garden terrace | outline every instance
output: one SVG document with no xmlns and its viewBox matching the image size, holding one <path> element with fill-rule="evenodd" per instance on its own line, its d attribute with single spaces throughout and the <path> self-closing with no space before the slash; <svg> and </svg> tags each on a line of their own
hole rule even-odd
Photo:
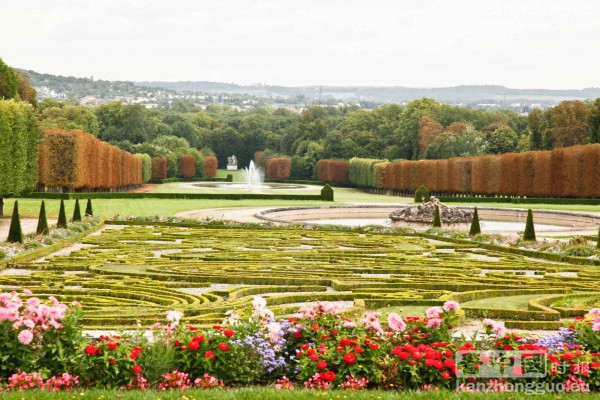
<svg viewBox="0 0 600 400">
<path fill-rule="evenodd" d="M 84 324 L 89 328 L 128 327 L 162 320 L 167 310 L 177 309 L 185 312 L 185 319 L 196 324 L 212 324 L 221 321 L 225 311 L 232 309 L 241 310 L 250 308 L 253 295 L 264 295 L 270 308 L 278 315 L 287 315 L 297 310 L 299 304 L 320 301 L 340 301 L 348 314 L 366 309 L 382 309 L 413 313 L 453 298 L 460 301 L 467 317 L 488 317 L 506 320 L 507 327 L 526 328 L 557 328 L 562 316 L 583 314 L 599 297 L 597 285 L 600 274 L 597 267 L 558 264 L 480 248 L 476 244 L 451 243 L 393 233 L 378 233 L 362 231 L 276 228 L 252 229 L 219 225 L 177 226 L 110 226 L 100 234 L 86 237 L 81 247 L 71 253 L 14 265 L 0 273 L 0 287 L 6 290 L 18 287 L 26 288 L 41 296 L 55 296 L 62 301 L 79 300 L 85 309 Z"/>
</svg>

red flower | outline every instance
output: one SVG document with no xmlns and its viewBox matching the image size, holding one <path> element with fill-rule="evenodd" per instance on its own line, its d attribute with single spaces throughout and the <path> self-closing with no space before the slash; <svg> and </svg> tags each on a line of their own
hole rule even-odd
<svg viewBox="0 0 600 400">
<path fill-rule="evenodd" d="M 323 334 L 322 336 L 321 334 L 321 339 L 324 340 L 331 338 L 329 337 L 331 336 L 327 334 Z"/>
<path fill-rule="evenodd" d="M 109 359 L 109 363 L 110 365 L 114 365 L 116 364 L 116 360 L 114 358 L 110 358 L 112 359 Z"/>
<path fill-rule="evenodd" d="M 180 347 L 181 346 L 181 342 L 178 340 L 177 339 L 174 343 L 175 348 L 176 347 Z"/>
<path fill-rule="evenodd" d="M 213 329 L 220 331 L 223 329 L 220 325 L 215 325 L 214 324 Z"/>
<path fill-rule="evenodd" d="M 230 337 L 229 338 L 234 336 L 234 332 L 235 331 L 227 329 L 229 330 L 224 330 L 223 333 L 226 337 Z"/>
<path fill-rule="evenodd" d="M 512 371 L 513 375 L 518 376 L 522 376 L 524 373 L 524 369 L 522 366 L 518 365 L 512 368 Z"/>
<path fill-rule="evenodd" d="M 92 355 L 92 356 L 100 353 L 100 349 L 93 345 L 88 345 L 87 347 L 86 345 L 85 351 L 88 355 Z"/>
<path fill-rule="evenodd" d="M 355 353 L 360 354 L 364 352 L 364 349 L 360 347 L 356 346 L 358 347 L 354 347 L 354 351 Z"/>
<path fill-rule="evenodd" d="M 423 353 L 422 353 L 418 351 L 417 351 L 413 353 L 412 354 L 413 359 L 418 361 L 422 359 L 423 357 Z"/>
<path fill-rule="evenodd" d="M 311 353 L 313 354 L 309 354 L 309 356 L 310 360 L 315 361 L 317 361 L 319 358 L 317 354 L 315 353 Z"/>
<path fill-rule="evenodd" d="M 356 361 L 356 355 L 352 353 L 346 353 L 343 357 L 344 362 L 348 365 L 353 365 Z"/>
<path fill-rule="evenodd" d="M 229 351 L 230 349 L 226 343 L 219 343 L 218 348 L 219 350 L 224 351 Z"/>
<path fill-rule="evenodd" d="M 369 346 L 371 349 L 376 350 L 379 348 L 378 344 L 376 343 L 370 343 Z"/>
<path fill-rule="evenodd" d="M 136 364 L 133 368 L 133 372 L 136 374 L 140 374 L 142 371 L 142 367 Z"/>
<path fill-rule="evenodd" d="M 108 349 L 113 350 L 114 350 L 119 346 L 118 343 L 114 342 L 109 342 L 107 345 Z"/>
<path fill-rule="evenodd" d="M 210 360 L 214 360 L 215 356 L 214 352 L 210 351 L 206 351 L 208 352 L 205 352 L 204 357 Z"/>
<path fill-rule="evenodd" d="M 452 377 L 451 376 L 447 371 L 443 371 L 441 375 L 443 379 L 448 380 Z"/>
<path fill-rule="evenodd" d="M 294 333 L 294 337 L 297 338 L 297 339 L 302 338 L 302 332 L 300 330 L 296 330 Z"/>
<path fill-rule="evenodd" d="M 315 332 L 319 331 L 320 330 L 320 326 L 317 324 L 312 324 L 311 327 L 311 329 Z"/>
<path fill-rule="evenodd" d="M 198 329 L 198 328 L 193 326 L 189 326 L 188 329 L 190 331 L 197 331 Z"/>
<path fill-rule="evenodd" d="M 416 365 L 419 363 L 415 360 L 410 360 L 408 361 L 410 365 Z"/>
<path fill-rule="evenodd" d="M 559 357 L 563 360 L 569 361 L 569 362 L 573 360 L 574 356 L 572 353 L 565 353 L 563 354 Z"/>
<path fill-rule="evenodd" d="M 205 339 L 205 337 L 203 336 L 195 336 L 191 339 L 194 341 L 198 343 L 202 343 Z"/>
<path fill-rule="evenodd" d="M 309 345 L 305 343 L 306 344 L 302 344 L 301 347 L 302 350 L 307 350 L 309 347 Z"/>
<path fill-rule="evenodd" d="M 332 382 L 335 380 L 336 376 L 336 374 L 332 371 L 328 371 L 323 374 L 322 375 L 324 380 L 329 381 L 327 382 Z"/>
<path fill-rule="evenodd" d="M 320 361 L 317 363 L 317 367 L 320 369 L 324 369 L 328 366 L 327 365 L 326 361 Z"/>
<path fill-rule="evenodd" d="M 455 365 L 454 360 L 450 358 L 446 358 L 443 363 L 446 368 L 452 369 Z"/>
<path fill-rule="evenodd" d="M 409 358 L 410 354 L 407 352 L 402 351 L 397 354 L 398 358 L 402 360 L 407 360 Z"/>
<path fill-rule="evenodd" d="M 187 347 L 189 350 L 194 351 L 198 350 L 199 346 L 200 346 L 198 342 L 194 340 L 192 340 L 188 343 Z"/>
</svg>

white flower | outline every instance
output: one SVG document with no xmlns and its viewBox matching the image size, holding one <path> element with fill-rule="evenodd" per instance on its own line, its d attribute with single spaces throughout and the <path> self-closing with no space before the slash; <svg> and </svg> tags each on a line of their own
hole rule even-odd
<svg viewBox="0 0 600 400">
<path fill-rule="evenodd" d="M 184 314 L 181 312 L 173 310 L 171 310 L 166 312 L 166 317 L 167 321 L 171 322 L 173 326 L 177 325 Z"/>
</svg>

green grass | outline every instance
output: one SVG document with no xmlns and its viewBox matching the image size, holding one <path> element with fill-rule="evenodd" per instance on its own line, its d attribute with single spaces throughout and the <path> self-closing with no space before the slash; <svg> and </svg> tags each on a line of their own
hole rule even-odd
<svg viewBox="0 0 600 400">
<path fill-rule="evenodd" d="M 333 400 L 341 399 L 364 400 L 385 400 L 389 399 L 404 400 L 420 399 L 443 400 L 477 399 L 508 400 L 531 398 L 538 400 L 546 400 L 555 399 L 557 395 L 552 393 L 540 394 L 533 396 L 522 393 L 489 393 L 485 394 L 457 393 L 445 390 L 438 392 L 388 391 L 372 390 L 356 392 L 350 392 L 338 390 L 328 391 L 306 391 L 302 390 L 282 391 L 266 388 L 242 388 L 244 389 L 191 390 L 183 392 L 179 391 L 160 392 L 154 391 L 132 391 L 128 392 L 117 390 L 93 390 L 70 392 L 56 392 L 38 391 L 3 393 L 0 398 L 8 400 L 32 399 L 39 400 L 69 400 L 73 399 L 92 400 L 107 400 L 112 399 L 135 400 L 173 400 L 177 399 L 192 400 L 302 400 L 324 399 Z M 568 400 L 573 399 L 600 399 L 600 393 L 561 393 L 559 398 Z"/>
</svg>

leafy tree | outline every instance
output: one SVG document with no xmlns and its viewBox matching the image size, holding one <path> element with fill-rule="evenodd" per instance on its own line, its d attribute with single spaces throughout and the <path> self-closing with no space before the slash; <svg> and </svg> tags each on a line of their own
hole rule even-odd
<svg viewBox="0 0 600 400">
<path fill-rule="evenodd" d="M 399 147 L 402 158 L 411 159 L 418 159 L 419 155 L 419 139 L 418 135 L 419 127 L 419 122 L 424 115 L 426 115 L 434 117 L 440 108 L 439 103 L 432 99 L 423 98 L 418 100 L 411 101 L 402 113 L 398 127 L 394 133 L 396 137 L 396 143 Z"/>
<path fill-rule="evenodd" d="M 486 150 L 486 144 L 483 135 L 469 125 L 464 133 L 459 135 L 447 132 L 444 132 L 437 137 L 433 144 L 430 145 L 426 153 L 426 158 L 433 159 L 444 159 L 454 157 L 458 157 L 475 156 L 485 154 Z"/>
<path fill-rule="evenodd" d="M 30 103 L 32 106 L 37 107 L 37 93 L 30 83 L 30 79 L 29 75 L 25 72 L 19 71 L 15 71 L 17 82 L 17 93 L 19 98 L 23 101 Z"/>
<path fill-rule="evenodd" d="M 10 99 L 14 98 L 17 94 L 18 86 L 18 81 L 17 76 L 13 69 L 6 65 L 0 57 L 0 100 L 5 99 Z"/>
<path fill-rule="evenodd" d="M 588 122 L 588 109 L 584 103 L 580 101 L 564 101 L 549 110 L 552 123 L 551 134 L 553 147 L 564 147 L 587 143 L 589 131 Z"/>
<path fill-rule="evenodd" d="M 40 122 L 44 127 L 71 130 L 75 129 L 84 131 L 96 135 L 98 134 L 99 127 L 96 115 L 90 107 L 70 104 L 66 104 L 59 107 L 55 106 L 45 106 L 40 114 Z"/>
<path fill-rule="evenodd" d="M 426 115 L 420 118 L 418 134 L 419 138 L 419 158 L 423 158 L 428 147 L 443 130 L 442 125 L 434 119 Z"/>
<path fill-rule="evenodd" d="M 495 130 L 488 136 L 487 141 L 487 153 L 498 154 L 512 152 L 514 152 L 517 148 L 519 138 L 517 134 L 514 130 L 507 126 L 501 126 Z"/>
<path fill-rule="evenodd" d="M 190 148 L 189 144 L 186 139 L 177 137 L 175 136 L 169 135 L 167 136 L 160 136 L 153 140 L 152 144 L 158 147 L 161 147 L 175 153 L 184 152 Z"/>
<path fill-rule="evenodd" d="M 588 115 L 589 135 L 590 143 L 600 143 L 600 98 L 597 98 L 590 106 L 590 110 Z"/>
</svg>

